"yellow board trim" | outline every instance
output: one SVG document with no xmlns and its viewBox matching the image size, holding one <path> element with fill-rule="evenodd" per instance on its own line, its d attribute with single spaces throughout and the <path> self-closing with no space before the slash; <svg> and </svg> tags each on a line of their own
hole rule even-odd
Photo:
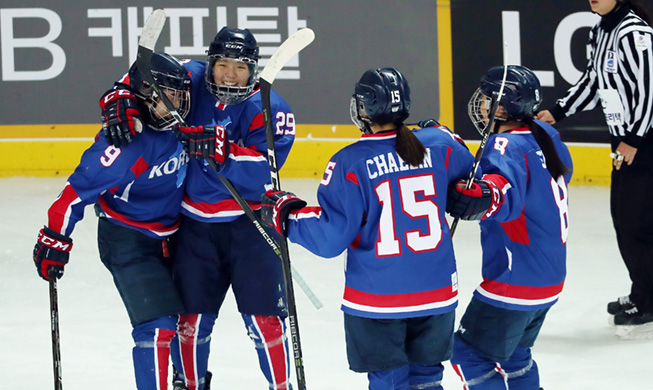
<svg viewBox="0 0 653 390">
<path fill-rule="evenodd" d="M 98 130 L 98 125 L 92 124 L 82 125 L 20 125 L 0 126 L 0 177 L 23 176 L 49 177 L 70 175 L 79 163 L 82 153 L 91 145 Z M 297 129 L 296 140 L 291 152 L 280 174 L 281 178 L 321 178 L 328 161 L 337 151 L 359 139 L 360 131 L 353 125 L 299 125 Z M 609 186 L 611 170 L 610 149 L 608 144 L 568 144 L 575 164 L 572 185 Z M 474 154 L 478 146 L 478 142 L 471 141 L 467 143 Z"/>
<path fill-rule="evenodd" d="M 451 17 L 450 0 L 437 0 L 437 23 L 438 45 L 439 86 L 440 104 L 440 115 L 439 122 L 454 130 L 453 90 L 452 51 L 451 24 Z"/>
</svg>

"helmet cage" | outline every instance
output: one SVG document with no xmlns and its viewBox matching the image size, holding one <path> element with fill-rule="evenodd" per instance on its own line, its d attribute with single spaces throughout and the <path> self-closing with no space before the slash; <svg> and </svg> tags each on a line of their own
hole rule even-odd
<svg viewBox="0 0 653 390">
<path fill-rule="evenodd" d="M 206 76 L 206 83 L 207 87 L 212 94 L 217 97 L 219 101 L 225 104 L 237 104 L 245 100 L 253 90 L 258 80 L 258 63 L 246 57 L 235 58 L 222 55 L 213 55 L 208 57 Z M 240 62 L 247 64 L 250 75 L 245 86 L 232 86 L 221 84 L 215 82 L 213 71 L 216 61 L 229 58 Z"/>
<path fill-rule="evenodd" d="M 161 91 L 166 94 L 180 116 L 185 119 L 190 111 L 191 96 L 190 92 L 191 80 L 187 70 L 180 61 L 168 54 L 154 52 L 151 58 L 151 75 Z M 160 131 L 169 130 L 177 121 L 170 113 L 150 84 L 142 78 L 140 71 L 134 63 L 129 72 L 130 85 L 139 101 L 145 121 L 152 129 Z"/>
<path fill-rule="evenodd" d="M 219 99 L 219 101 L 225 104 L 236 104 L 241 102 L 246 99 L 253 90 L 258 80 L 258 61 L 260 57 L 258 44 L 252 33 L 247 29 L 233 29 L 225 26 L 220 30 L 211 43 L 207 52 L 207 69 L 205 73 L 207 87 L 211 93 Z M 247 64 L 249 71 L 249 77 L 245 86 L 230 86 L 216 83 L 214 77 L 214 73 L 213 69 L 216 61 L 229 58 Z"/>
</svg>

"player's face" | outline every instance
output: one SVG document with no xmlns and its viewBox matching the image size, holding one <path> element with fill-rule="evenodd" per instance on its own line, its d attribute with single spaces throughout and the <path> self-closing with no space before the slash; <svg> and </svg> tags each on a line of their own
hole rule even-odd
<svg viewBox="0 0 653 390">
<path fill-rule="evenodd" d="M 155 103 L 150 106 L 150 111 L 158 118 L 169 118 L 170 114 L 167 108 L 161 99 L 157 99 Z M 167 96 L 170 101 L 174 107 L 180 107 L 181 101 L 181 95 L 174 90 L 165 88 L 163 91 Z"/>
<path fill-rule="evenodd" d="M 246 87 L 250 74 L 249 66 L 244 62 L 229 58 L 216 59 L 213 69 L 214 82 L 219 85 L 223 85 L 239 87 Z"/>
<path fill-rule="evenodd" d="M 617 3 L 617 0 L 589 0 L 592 11 L 600 15 L 605 15 L 614 9 Z"/>
</svg>

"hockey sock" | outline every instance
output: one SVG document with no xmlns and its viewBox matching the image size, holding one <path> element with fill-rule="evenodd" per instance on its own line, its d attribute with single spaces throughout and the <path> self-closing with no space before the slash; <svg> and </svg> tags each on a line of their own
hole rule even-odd
<svg viewBox="0 0 653 390">
<path fill-rule="evenodd" d="M 289 361 L 289 353 L 285 331 L 285 324 L 282 318 L 275 316 L 261 316 L 242 314 L 247 330 L 249 336 L 255 344 L 256 351 L 258 355 L 260 367 L 269 384 L 269 388 L 273 390 L 285 390 L 289 389 L 289 378 L 290 374 Z"/>
<path fill-rule="evenodd" d="M 410 388 L 429 390 L 442 390 L 441 381 L 442 381 L 444 368 L 442 364 L 432 365 L 433 366 L 422 365 L 415 363 L 409 363 L 409 382 Z"/>
<path fill-rule="evenodd" d="M 185 380 L 185 383 L 189 390 L 203 390 L 204 388 L 210 350 L 210 343 L 213 326 L 217 317 L 217 313 L 204 313 L 202 314 L 181 314 L 179 320 L 177 331 L 178 335 L 178 343 L 173 343 L 171 353 L 173 364 L 177 371 L 179 376 Z"/>
<path fill-rule="evenodd" d="M 409 365 L 404 366 L 393 370 L 368 372 L 369 390 L 383 390 L 387 389 L 404 390 L 409 390 Z"/>
<path fill-rule="evenodd" d="M 168 370 L 170 351 L 170 343 L 176 331 L 177 316 L 168 316 L 166 317 L 161 317 L 153 321 L 137 325 L 133 329 L 132 334 L 135 344 L 133 351 L 133 359 L 136 383 L 138 389 L 147 390 L 164 390 L 168 388 L 167 382 L 168 378 Z"/>
</svg>

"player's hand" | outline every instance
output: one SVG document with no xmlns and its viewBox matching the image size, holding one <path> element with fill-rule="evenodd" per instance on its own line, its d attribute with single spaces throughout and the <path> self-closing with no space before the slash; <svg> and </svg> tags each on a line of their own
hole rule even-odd
<svg viewBox="0 0 653 390">
<path fill-rule="evenodd" d="M 291 192 L 270 190 L 261 196 L 261 216 L 262 220 L 274 228 L 279 235 L 287 236 L 286 225 L 288 214 L 293 210 L 305 207 L 308 204 L 303 200 L 299 198 Z"/>
<path fill-rule="evenodd" d="M 489 180 L 484 180 L 474 179 L 472 186 L 468 189 L 466 188 L 466 181 L 461 180 L 450 186 L 448 190 L 446 211 L 455 218 L 459 218 L 463 220 L 481 220 L 492 216 L 498 211 L 504 199 L 499 187 L 493 182 Z"/>
<path fill-rule="evenodd" d="M 49 270 L 54 269 L 56 278 L 62 278 L 64 271 L 64 266 L 68 263 L 69 253 L 72 248 L 72 240 L 70 237 L 60 234 L 46 226 L 39 232 L 36 244 L 33 251 L 33 259 L 39 276 L 45 280 L 49 280 Z"/>
<path fill-rule="evenodd" d="M 417 122 L 417 125 L 421 128 L 432 127 L 436 127 L 440 125 L 438 121 L 432 118 L 428 118 L 428 119 L 421 120 Z"/>
<path fill-rule="evenodd" d="M 174 125 L 173 131 L 180 141 L 191 158 L 202 159 L 212 159 L 219 164 L 224 164 L 228 157 L 230 152 L 230 144 L 224 127 L 219 125 L 211 126 L 182 126 Z"/>
<path fill-rule="evenodd" d="M 556 123 L 555 119 L 549 110 L 543 110 L 538 112 L 534 118 L 535 119 L 540 120 L 550 125 L 552 125 Z"/>
<path fill-rule="evenodd" d="M 101 98 L 99 104 L 102 110 L 102 124 L 105 137 L 108 144 L 117 147 L 125 146 L 132 142 L 133 138 L 136 134 L 141 132 L 143 127 L 137 99 L 128 89 L 110 89 Z"/>
</svg>

